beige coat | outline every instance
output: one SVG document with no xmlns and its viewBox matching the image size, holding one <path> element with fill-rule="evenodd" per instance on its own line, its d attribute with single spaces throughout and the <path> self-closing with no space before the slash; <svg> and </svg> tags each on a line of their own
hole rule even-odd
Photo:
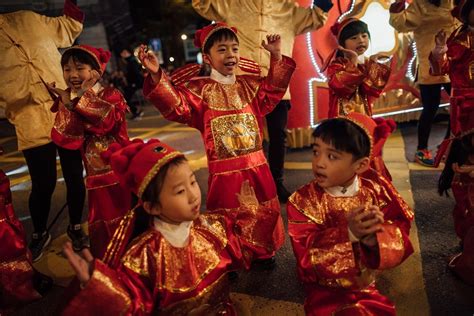
<svg viewBox="0 0 474 316">
<path fill-rule="evenodd" d="M 416 44 L 418 57 L 418 83 L 423 84 L 432 84 L 445 83 L 449 82 L 449 76 L 431 76 L 429 73 L 429 54 L 435 45 L 434 38 L 436 34 L 439 30 L 444 29 L 448 35 L 458 26 L 457 20 L 450 13 L 453 7 L 453 0 L 441 0 L 441 5 L 438 7 L 432 4 L 427 0 L 415 0 L 404 10 L 398 13 L 390 12 L 390 23 L 398 32 L 413 32 Z"/>
<path fill-rule="evenodd" d="M 82 24 L 69 16 L 51 17 L 44 16 L 30 11 L 19 11 L 0 15 L 0 74 L 1 78 L 0 91 L 0 107 L 4 109 L 7 119 L 15 126 L 18 142 L 18 149 L 22 150 L 35 147 L 49 143 L 51 140 L 50 136 L 55 114 L 49 110 L 53 102 L 43 82 L 50 82 L 55 81 L 59 87 L 65 88 L 60 61 L 61 56 L 57 48 L 71 47 L 76 37 L 82 32 Z"/>
<path fill-rule="evenodd" d="M 262 68 L 262 76 L 267 74 L 270 62 L 270 54 L 261 46 L 261 42 L 266 39 L 266 35 L 271 34 L 280 34 L 282 38 L 282 45 L 281 50 L 282 54 L 291 57 L 292 53 L 295 36 L 310 31 L 317 29 L 323 26 L 327 19 L 327 14 L 317 7 L 309 8 L 299 7 L 297 3 L 293 0 L 193 0 L 192 4 L 194 8 L 200 15 L 209 20 L 221 21 L 237 28 L 240 45 L 240 55 L 253 60 L 259 64 Z M 288 91 L 283 99 L 290 99 Z"/>
</svg>

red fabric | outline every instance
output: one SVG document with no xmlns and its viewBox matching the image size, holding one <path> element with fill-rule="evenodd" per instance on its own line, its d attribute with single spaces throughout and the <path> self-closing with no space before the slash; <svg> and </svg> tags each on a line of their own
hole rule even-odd
<svg viewBox="0 0 474 316">
<path fill-rule="evenodd" d="M 194 41 L 194 45 L 198 48 L 203 48 L 208 38 L 216 31 L 223 28 L 228 29 L 237 34 L 237 29 L 234 27 L 228 26 L 226 23 L 222 22 L 218 22 L 211 24 L 204 27 L 196 31 Z"/>
<path fill-rule="evenodd" d="M 93 47 L 89 45 L 81 44 L 83 45 L 76 45 L 66 49 L 66 51 L 73 50 L 78 50 L 86 52 L 92 56 L 96 61 L 99 66 L 100 66 L 101 72 L 103 74 L 106 68 L 107 64 L 110 59 L 111 55 L 111 52 L 100 48 Z"/>
<path fill-rule="evenodd" d="M 474 226 L 474 178 L 470 177 L 469 174 L 461 174 L 463 175 L 456 174 L 452 182 L 451 187 L 456 204 L 453 210 L 453 216 L 455 229 L 456 233 L 461 240 L 464 239 L 469 229 Z"/>
<path fill-rule="evenodd" d="M 336 22 L 336 23 L 332 25 L 330 29 L 333 35 L 339 40 L 340 35 L 343 29 L 347 26 L 353 22 L 358 21 L 360 21 L 356 18 L 347 18 L 340 22 Z"/>
<path fill-rule="evenodd" d="M 403 11 L 404 11 L 406 3 L 404 2 L 406 1 L 402 1 L 400 2 L 396 2 L 392 3 L 389 9 L 390 13 L 399 13 Z"/>
<path fill-rule="evenodd" d="M 81 23 L 83 23 L 85 16 L 84 12 L 81 11 L 80 8 L 69 0 L 65 0 L 63 12 L 63 14 L 72 18 Z"/>
</svg>

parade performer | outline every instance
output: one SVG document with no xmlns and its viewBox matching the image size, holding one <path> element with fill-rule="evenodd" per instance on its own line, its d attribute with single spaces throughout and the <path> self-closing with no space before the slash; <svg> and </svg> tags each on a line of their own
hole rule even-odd
<svg viewBox="0 0 474 316">
<path fill-rule="evenodd" d="M 193 9 L 203 17 L 211 21 L 222 21 L 239 29 L 240 55 L 256 62 L 262 67 L 262 75 L 267 75 L 270 65 L 270 56 L 260 45 L 267 35 L 278 33 L 282 38 L 281 50 L 283 55 L 292 57 L 294 41 L 297 35 L 316 30 L 322 27 L 327 19 L 327 13 L 333 5 L 331 0 L 314 0 L 312 7 L 306 8 L 299 6 L 295 0 L 282 0 L 278 1 L 270 0 L 241 0 L 237 1 L 221 0 L 192 0 Z M 277 193 L 281 202 L 286 202 L 290 194 L 284 185 L 284 163 L 286 150 L 285 145 L 287 130 L 288 112 L 291 106 L 290 101 L 291 97 L 288 89 L 282 99 L 271 112 L 266 115 L 266 120 L 269 138 L 268 159 L 271 172 L 277 188 Z"/>
<path fill-rule="evenodd" d="M 17 307 L 21 305 L 41 298 L 52 286 L 52 279 L 35 270 L 32 265 L 31 254 L 26 244 L 26 236 L 22 225 L 15 215 L 12 202 L 9 179 L 0 168 L 0 243 L 2 246 L 0 248 L 0 315 L 8 315 L 9 312 L 13 312 L 13 308 Z"/>
<path fill-rule="evenodd" d="M 67 189 L 67 200 L 70 224 L 68 228 L 69 235 L 73 241 L 84 237 L 82 230 L 73 230 L 81 220 L 85 197 L 85 191 L 81 156 L 79 151 L 64 150 L 55 146 L 50 137 L 55 115 L 49 111 L 53 101 L 44 82 L 56 81 L 58 86 L 65 87 L 61 73 L 59 48 L 69 47 L 82 31 L 83 12 L 75 5 L 76 1 L 65 0 L 63 15 L 58 17 L 49 17 L 25 10 L 0 15 L 0 47 L 2 83 L 0 87 L 0 107 L 4 108 L 6 117 L 15 127 L 18 143 L 18 150 L 22 151 L 26 161 L 31 179 L 31 193 L 29 199 L 29 207 L 34 229 L 29 247 L 34 261 L 39 260 L 52 239 L 47 229 L 47 223 L 51 206 L 51 198 L 55 188 L 57 179 L 56 154 L 59 154 L 61 166 Z"/>
<path fill-rule="evenodd" d="M 50 91 L 58 96 L 51 110 L 57 113 L 51 136 L 58 147 L 74 150 L 81 150 L 84 164 L 87 172 L 86 182 L 89 208 L 88 221 L 92 252 L 96 258 L 101 258 L 118 224 L 119 219 L 130 209 L 131 192 L 122 186 L 108 163 L 104 162 L 100 156 L 111 144 L 117 142 L 123 145 L 129 144 L 125 115 L 128 107 L 121 93 L 113 87 L 102 87 L 98 81 L 105 70 L 106 65 L 110 57 L 110 52 L 95 48 L 87 45 L 78 45 L 67 49 L 63 54 L 61 61 L 64 78 L 68 86 L 66 90 L 59 89 L 52 84 L 48 84 Z M 77 251 L 89 246 L 87 242 L 73 243 L 73 248 Z"/>
<path fill-rule="evenodd" d="M 103 260 L 93 259 L 88 250 L 84 250 L 84 258 L 73 252 L 69 243 L 65 248 L 65 254 L 76 272 L 82 289 L 68 304 L 62 315 L 87 315 L 99 313 L 103 315 L 236 315 L 229 296 L 229 280 L 227 272 L 238 267 L 248 267 L 252 259 L 252 254 L 267 250 L 262 248 L 274 248 L 272 235 L 273 227 L 280 216 L 279 211 L 260 205 L 248 181 L 243 182 L 240 193 L 236 195 L 241 205 L 235 213 L 229 213 L 225 210 L 200 215 L 201 193 L 195 176 L 183 154 L 156 140 L 151 140 L 147 143 L 134 143 L 113 153 L 110 157 L 110 163 L 123 182 L 128 185 L 142 201 L 142 205 L 131 210 L 122 220 Z"/>
<path fill-rule="evenodd" d="M 443 156 L 447 156 L 445 167 L 440 177 L 438 189 L 440 194 L 446 193 L 451 188 L 456 202 L 453 212 L 454 224 L 456 233 L 461 240 L 462 252 L 453 257 L 448 265 L 461 279 L 474 286 L 474 84 L 473 80 L 474 70 L 474 3 L 470 1 L 462 1 L 452 12 L 462 21 L 463 25 L 446 40 L 446 33 L 442 30 L 436 36 L 435 40 L 436 46 L 430 56 L 431 69 L 434 74 L 449 74 L 452 84 L 452 92 L 450 108 L 452 137 L 443 142 L 436 158 L 436 166 Z"/>
<path fill-rule="evenodd" d="M 364 55 L 369 46 L 370 34 L 366 23 L 355 18 L 348 18 L 332 26 L 331 31 L 337 39 L 339 46 L 337 50 L 328 59 L 323 69 L 327 68 L 328 80 L 328 84 L 330 93 L 329 100 L 329 118 L 346 115 L 351 112 L 357 112 L 372 116 L 372 106 L 374 99 L 378 98 L 386 84 L 390 75 L 390 67 L 380 62 L 388 57 L 380 53 L 367 58 Z"/>
<path fill-rule="evenodd" d="M 375 279 L 380 270 L 392 268 L 398 265 L 413 252 L 409 237 L 409 231 L 413 213 L 391 184 L 375 172 L 368 170 L 371 147 L 371 136 L 366 132 L 367 116 L 357 113 L 351 113 L 346 117 L 335 118 L 324 121 L 315 129 L 312 166 L 315 180 L 297 190 L 290 198 L 287 206 L 289 234 L 297 261 L 298 276 L 304 285 L 306 294 L 305 309 L 307 315 L 395 315 L 395 308 L 392 302 L 378 292 L 375 286 Z"/>
<path fill-rule="evenodd" d="M 406 0 L 396 0 L 390 7 L 390 25 L 399 32 L 413 32 L 413 40 L 416 44 L 417 60 L 418 65 L 417 70 L 416 79 L 420 92 L 420 96 L 423 109 L 418 121 L 418 140 L 417 149 L 415 153 L 415 161 L 421 165 L 433 167 L 434 161 L 431 151 L 428 148 L 428 142 L 432 126 L 435 116 L 440 104 L 442 88 L 449 96 L 451 89 L 450 80 L 446 74 L 434 76 L 430 75 L 429 57 L 432 47 L 433 38 L 440 29 L 443 29 L 450 34 L 455 29 L 458 24 L 456 20 L 450 13 L 454 6 L 453 0 L 412 0 L 407 7 Z M 448 126 L 445 138 L 449 138 L 450 132 Z"/>
<path fill-rule="evenodd" d="M 240 205 L 236 195 L 244 181 L 248 180 L 255 189 L 259 203 L 275 210 L 280 210 L 274 182 L 262 149 L 262 129 L 264 116 L 273 109 L 284 95 L 295 67 L 294 60 L 280 54 L 280 37 L 276 35 L 267 36 L 268 43 L 262 43 L 263 47 L 271 53 L 271 64 L 267 78 L 254 75 L 234 75 L 239 61 L 239 42 L 236 34 L 237 30 L 224 23 L 214 23 L 196 32 L 195 43 L 197 47 L 202 48 L 204 62 L 212 67 L 211 76 L 191 79 L 183 84 L 174 86 L 160 68 L 156 57 L 150 51 L 147 55 L 142 47 L 138 56 L 150 74 L 145 81 L 144 94 L 168 120 L 177 121 L 198 129 L 201 133 L 206 149 L 209 171 L 207 206 L 208 210 L 226 209 L 229 213 L 235 212 Z M 257 258 L 266 261 L 262 262 L 271 268 L 274 264 L 274 253 L 284 241 L 284 231 L 281 217 L 274 228 L 274 235 L 276 248 L 270 249 L 265 253 L 258 254 Z M 265 227 L 256 227 L 256 229 L 268 229 Z"/>
</svg>

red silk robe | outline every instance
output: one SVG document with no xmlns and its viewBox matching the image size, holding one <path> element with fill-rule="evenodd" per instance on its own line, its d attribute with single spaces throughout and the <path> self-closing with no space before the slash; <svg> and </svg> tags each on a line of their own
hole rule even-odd
<svg viewBox="0 0 474 316">
<path fill-rule="evenodd" d="M 290 197 L 287 205 L 289 234 L 297 261 L 298 278 L 303 282 L 307 296 L 305 303 L 305 312 L 309 315 L 395 315 L 395 307 L 388 299 L 380 294 L 375 287 L 375 278 L 379 270 L 395 267 L 413 252 L 409 237 L 410 223 L 413 217 L 412 211 L 395 190 L 391 184 L 380 176 L 374 175 L 374 180 L 359 177 L 359 191 L 352 197 L 335 197 L 328 194 L 313 181 L 298 190 Z M 347 221 L 345 216 L 348 211 L 363 204 L 372 204 L 378 206 L 385 215 L 384 231 L 377 233 L 378 249 L 370 249 L 358 242 L 350 242 Z"/>
<path fill-rule="evenodd" d="M 0 169 L 0 271 L 0 314 L 12 307 L 32 301 L 42 297 L 33 287 L 33 276 L 37 273 L 34 269 L 31 262 L 31 255 L 27 247 L 25 235 L 22 225 L 15 215 L 13 208 L 9 181 L 4 172 Z"/>
<path fill-rule="evenodd" d="M 272 61 L 267 78 L 247 74 L 236 77 L 236 82 L 232 84 L 222 84 L 208 77 L 204 77 L 193 79 L 183 85 L 173 86 L 168 78 L 160 71 L 161 77 L 159 83 L 155 85 L 149 76 L 145 81 L 144 94 L 156 107 L 166 119 L 186 124 L 200 130 L 206 150 L 209 172 L 207 202 L 207 208 L 211 211 L 219 209 L 235 210 L 240 206 L 236 195 L 240 190 L 242 184 L 246 179 L 254 189 L 259 202 L 276 210 L 280 210 L 274 182 L 262 148 L 263 117 L 271 112 L 284 95 L 295 67 L 295 63 L 291 58 L 284 56 L 280 62 Z M 284 239 L 284 230 L 281 217 L 274 230 L 276 248 L 266 254 L 261 254 L 260 259 L 268 258 L 280 247 Z"/>
<path fill-rule="evenodd" d="M 129 142 L 125 115 L 128 107 L 122 95 L 116 88 L 104 88 L 96 94 L 90 90 L 85 92 L 81 98 L 74 100 L 74 107 L 71 112 L 56 100 L 52 108 L 52 112 L 57 112 L 54 126 L 51 135 L 54 142 L 59 146 L 72 150 L 77 149 L 81 150 L 87 174 L 86 181 L 86 186 L 88 193 L 89 213 L 88 217 L 89 231 L 91 242 L 91 251 L 95 257 L 101 258 L 118 224 L 118 220 L 130 209 L 130 200 L 131 194 L 129 190 L 122 186 L 109 164 L 103 161 L 100 154 L 108 149 L 109 145 L 116 142 L 124 145 Z"/>
<path fill-rule="evenodd" d="M 455 174 L 451 187 L 456 202 L 453 213 L 455 229 L 456 233 L 462 241 L 470 228 L 474 226 L 474 179 L 468 174 Z"/>
<path fill-rule="evenodd" d="M 229 217 L 227 212 L 215 212 L 202 215 L 192 223 L 187 244 L 183 247 L 173 247 L 160 232 L 152 228 L 133 240 L 122 258 L 118 269 L 111 269 L 99 260 L 95 260 L 94 271 L 90 280 L 83 289 L 70 301 L 62 315 L 75 315 L 134 315 L 236 315 L 229 296 L 228 270 L 243 266 L 248 268 L 252 258 L 252 253 L 262 252 L 261 247 L 274 248 L 272 235 L 273 227 L 281 214 L 267 207 L 256 212 L 249 209 L 241 208 L 236 219 Z M 256 230 L 256 226 L 266 228 Z M 262 227 L 261 223 L 270 223 Z"/>
</svg>

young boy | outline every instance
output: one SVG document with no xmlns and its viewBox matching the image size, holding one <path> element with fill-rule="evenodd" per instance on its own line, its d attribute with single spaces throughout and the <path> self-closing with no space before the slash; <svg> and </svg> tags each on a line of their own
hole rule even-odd
<svg viewBox="0 0 474 316">
<path fill-rule="evenodd" d="M 290 238 L 297 261 L 299 277 L 304 284 L 306 293 L 305 307 L 306 315 L 396 315 L 393 303 L 379 293 L 375 287 L 375 277 L 378 271 L 398 266 L 413 251 L 408 235 L 413 215 L 408 205 L 404 202 L 390 183 L 374 171 L 369 169 L 373 137 L 365 131 L 372 118 L 358 113 L 350 113 L 347 117 L 325 120 L 313 132 L 314 139 L 312 168 L 315 177 L 313 181 L 297 190 L 290 198 L 287 206 Z"/>
<path fill-rule="evenodd" d="M 268 76 L 264 78 L 256 75 L 235 75 L 240 62 L 238 37 L 236 29 L 228 26 L 224 23 L 214 23 L 196 32 L 195 43 L 197 47 L 202 48 L 204 62 L 212 68 L 210 76 L 194 78 L 181 85 L 174 86 L 160 68 L 156 56 L 141 49 L 139 56 L 142 63 L 151 75 L 145 80 L 144 94 L 168 120 L 176 121 L 197 128 L 201 133 L 206 148 L 209 170 L 207 205 L 208 210 L 226 209 L 231 214 L 236 212 L 239 202 L 236 196 L 243 182 L 248 180 L 255 191 L 259 203 L 278 211 L 280 207 L 273 179 L 262 149 L 262 130 L 264 116 L 273 110 L 285 93 L 295 66 L 294 60 L 280 54 L 280 37 L 276 35 L 267 36 L 268 43 L 261 44 L 271 55 L 271 63 Z M 257 258 L 273 267 L 273 254 L 282 244 L 284 237 L 283 223 L 280 217 L 273 231 L 277 247 L 257 254 Z"/>
</svg>

